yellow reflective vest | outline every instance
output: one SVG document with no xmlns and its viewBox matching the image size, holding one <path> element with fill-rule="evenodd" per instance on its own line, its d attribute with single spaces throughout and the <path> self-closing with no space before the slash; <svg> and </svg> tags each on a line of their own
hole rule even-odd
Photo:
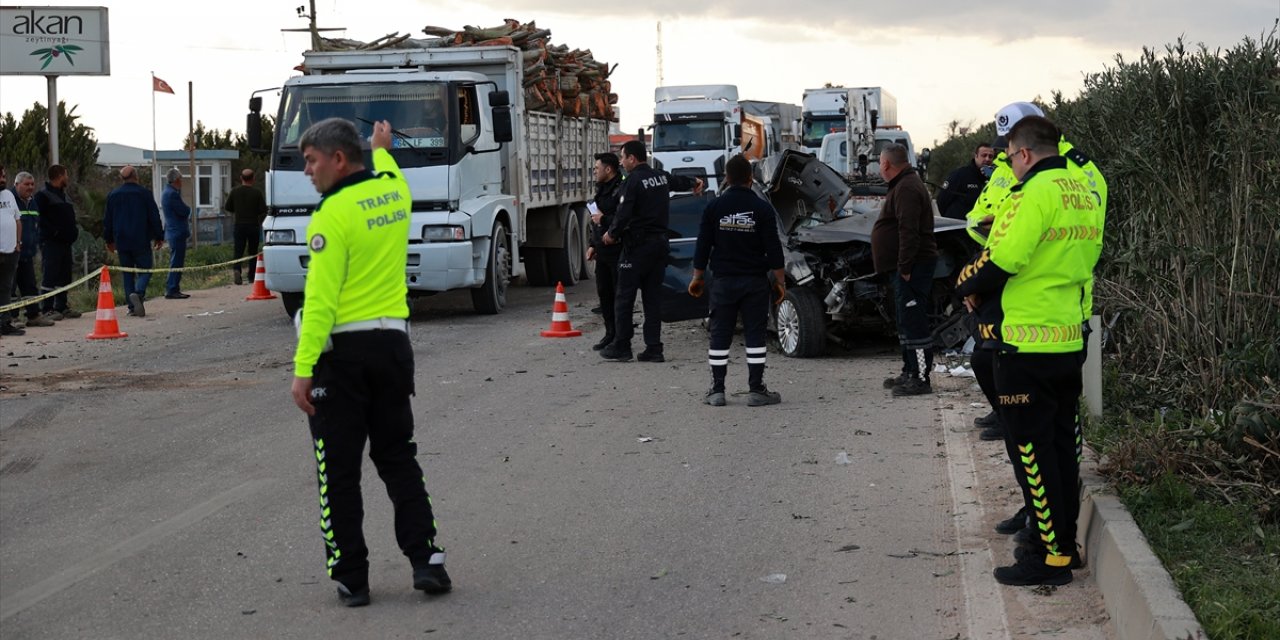
<svg viewBox="0 0 1280 640">
<path fill-rule="evenodd" d="M 407 248 L 410 230 L 412 197 L 407 183 L 389 152 L 378 148 L 373 153 L 374 174 L 366 171 L 349 176 L 325 193 L 307 228 L 307 236 L 310 258 L 305 288 L 305 299 L 298 345 L 294 360 L 296 377 L 310 377 L 333 327 L 343 324 L 381 318 L 408 318 L 406 274 Z"/>
</svg>

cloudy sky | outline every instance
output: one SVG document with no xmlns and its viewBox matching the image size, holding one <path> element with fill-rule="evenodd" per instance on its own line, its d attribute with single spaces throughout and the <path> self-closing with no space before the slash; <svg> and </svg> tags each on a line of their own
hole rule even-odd
<svg viewBox="0 0 1280 640">
<path fill-rule="evenodd" d="M 1071 97 L 1080 91 L 1084 76 L 1114 64 L 1116 54 L 1132 60 L 1144 47 L 1162 48 L 1182 35 L 1187 42 L 1225 48 L 1271 30 L 1280 16 L 1280 0 L 1083 0 L 1073 3 L 860 2 L 847 0 L 744 0 L 616 2 L 583 3 L 579 0 L 434 1 L 410 0 L 317 0 L 320 27 L 346 27 L 345 36 L 366 41 L 393 32 L 420 34 L 421 26 L 492 26 L 509 17 L 552 29 L 552 42 L 593 50 L 597 59 L 619 64 L 612 81 L 620 97 L 623 130 L 632 131 L 651 121 L 657 20 L 663 23 L 665 84 L 737 84 L 741 98 L 799 103 L 804 89 L 830 82 L 851 86 L 883 86 L 898 97 L 900 120 L 921 148 L 943 137 L 948 121 L 983 123 L 1004 103 L 1048 96 L 1056 89 Z M 110 12 L 111 76 L 61 78 L 58 95 L 96 130 L 99 141 L 149 148 L 152 142 L 151 71 L 174 87 L 178 95 L 156 94 L 156 128 L 159 148 L 178 148 L 187 130 L 187 82 L 194 82 L 195 118 L 215 128 L 242 131 L 250 92 L 277 86 L 291 75 L 309 36 L 280 30 L 305 26 L 293 8 L 307 1 L 224 0 L 194 3 L 145 0 L 99 0 Z M 44 78 L 0 76 L 0 113 L 21 114 L 34 103 L 48 100 Z"/>
</svg>

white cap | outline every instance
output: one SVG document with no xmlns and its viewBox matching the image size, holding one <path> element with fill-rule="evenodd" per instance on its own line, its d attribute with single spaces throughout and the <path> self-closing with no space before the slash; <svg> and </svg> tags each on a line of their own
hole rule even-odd
<svg viewBox="0 0 1280 640">
<path fill-rule="evenodd" d="M 1015 102 L 1005 106 L 998 111 L 995 118 L 996 132 L 997 136 L 1006 136 L 1018 121 L 1027 116 L 1044 116 L 1043 111 L 1037 106 L 1029 102 Z"/>
</svg>

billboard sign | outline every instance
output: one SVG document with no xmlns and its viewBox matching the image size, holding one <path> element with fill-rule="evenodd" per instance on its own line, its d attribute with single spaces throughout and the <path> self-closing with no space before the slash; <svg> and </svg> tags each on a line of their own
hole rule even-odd
<svg viewBox="0 0 1280 640">
<path fill-rule="evenodd" d="M 0 75 L 38 75 L 53 76 L 76 75 L 109 75 L 108 9 L 103 7 L 2 6 L 0 10 Z"/>
</svg>

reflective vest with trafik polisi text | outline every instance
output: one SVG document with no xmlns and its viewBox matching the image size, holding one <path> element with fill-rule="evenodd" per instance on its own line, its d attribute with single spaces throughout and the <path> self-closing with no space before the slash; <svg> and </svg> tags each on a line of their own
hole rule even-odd
<svg viewBox="0 0 1280 640">
<path fill-rule="evenodd" d="M 1001 151 L 993 161 L 994 170 L 978 197 L 974 206 L 966 216 L 967 223 L 966 229 L 972 238 L 981 245 L 986 245 L 986 239 L 978 230 L 981 221 L 988 216 L 996 216 L 1011 190 L 1017 182 L 1017 178 L 1011 167 L 1005 152 Z"/>
<path fill-rule="evenodd" d="M 1081 301 L 1101 252 L 1103 231 L 1103 210 L 1091 190 L 1068 169 L 1069 161 L 1059 156 L 1046 161 L 1011 192 L 1007 208 L 997 220 L 988 239 L 990 262 L 1011 275 L 1000 296 L 1001 314 L 1000 336 L 1003 342 L 1017 348 L 1019 353 L 1069 353 L 1083 349 L 1081 327 L 1084 311 Z"/>
<path fill-rule="evenodd" d="M 1059 153 L 1067 159 L 1067 168 L 1072 175 L 1085 184 L 1098 202 L 1102 216 L 1101 226 L 1105 229 L 1105 214 L 1107 206 L 1108 189 L 1106 181 L 1094 162 L 1086 155 L 1076 150 L 1064 137 L 1059 140 Z M 1085 288 L 1082 304 L 1083 313 L 1086 320 L 1093 314 L 1093 279 L 1091 278 Z"/>
<path fill-rule="evenodd" d="M 381 318 L 408 318 L 406 274 L 408 242 L 410 232 L 412 196 L 397 164 L 386 150 L 377 149 L 372 154 L 375 173 L 360 181 L 339 186 L 324 195 L 307 228 L 307 235 L 310 258 L 305 288 L 305 303 L 295 362 L 295 375 L 309 378 L 333 326 Z"/>
</svg>

